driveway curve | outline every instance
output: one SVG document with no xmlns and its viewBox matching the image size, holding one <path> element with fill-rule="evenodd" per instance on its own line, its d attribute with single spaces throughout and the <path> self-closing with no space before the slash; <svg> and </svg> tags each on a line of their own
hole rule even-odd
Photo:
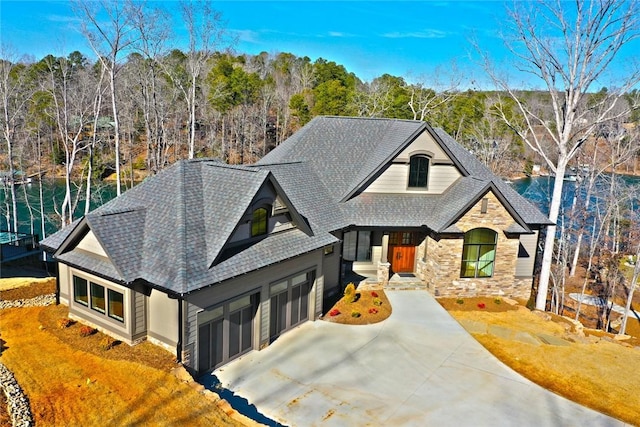
<svg viewBox="0 0 640 427">
<path fill-rule="evenodd" d="M 289 426 L 515 426 L 621 426 L 625 424 L 556 395 L 524 378 L 503 364 L 476 341 L 425 291 L 386 291 L 393 308 L 391 317 L 377 325 L 349 326 L 320 321 L 306 323 L 287 333 L 264 350 L 252 352 L 213 372 L 222 387 L 245 399 L 265 416 Z"/>
</svg>

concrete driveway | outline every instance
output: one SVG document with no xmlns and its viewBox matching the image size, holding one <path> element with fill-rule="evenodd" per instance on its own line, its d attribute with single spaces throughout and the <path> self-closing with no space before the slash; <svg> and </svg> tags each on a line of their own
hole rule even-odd
<svg viewBox="0 0 640 427">
<path fill-rule="evenodd" d="M 213 372 L 224 388 L 245 399 L 262 414 L 285 425 L 298 426 L 612 426 L 621 426 L 625 424 L 562 398 L 525 379 L 501 363 L 478 343 L 425 291 L 387 291 L 394 312 L 389 319 L 378 324 L 363 326 L 345 326 L 322 321 L 308 322 L 285 334 L 265 350 L 252 352 Z"/>
</svg>

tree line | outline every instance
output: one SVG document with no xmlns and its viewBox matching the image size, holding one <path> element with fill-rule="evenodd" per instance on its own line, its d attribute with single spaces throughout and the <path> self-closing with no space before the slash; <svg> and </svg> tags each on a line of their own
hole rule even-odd
<svg viewBox="0 0 640 427">
<path fill-rule="evenodd" d="M 638 37 L 638 1 L 565 4 L 530 4 L 519 3 L 510 11 L 512 38 L 504 38 L 514 58 L 514 67 L 539 79 L 543 89 L 513 87 L 485 56 L 485 68 L 497 87 L 492 92 L 462 88 L 460 74 L 454 69 L 447 74 L 411 79 L 385 74 L 366 82 L 336 62 L 284 53 L 236 54 L 221 17 L 207 2 L 179 2 L 180 16 L 189 36 L 186 48 L 175 47 L 166 10 L 136 1 L 72 2 L 94 60 L 77 51 L 60 56 L 52 54 L 35 61 L 18 56 L 3 45 L 0 57 L 0 89 L 3 142 L 0 154 L 8 178 L 3 180 L 4 201 L 3 211 L 7 230 L 18 230 L 16 186 L 7 184 L 22 170 L 37 175 L 62 173 L 65 180 L 65 196 L 55 209 L 61 228 L 82 214 L 76 211 L 80 199 L 91 200 L 101 178 L 114 175 L 118 194 L 148 174 L 154 174 L 181 158 L 216 157 L 228 163 L 253 163 L 317 115 L 335 115 L 423 120 L 442 128 L 470 150 L 497 175 L 506 176 L 533 171 L 533 164 L 540 164 L 556 177 L 548 216 L 558 225 L 564 173 L 573 168 L 582 168 L 601 177 L 603 172 L 638 172 L 639 70 L 633 71 L 613 87 L 597 87 L 609 65 L 628 42 Z M 582 232 L 569 240 L 557 239 L 554 227 L 547 236 L 541 282 L 560 283 L 560 276 L 550 268 L 567 260 L 574 270 L 577 256 L 585 251 L 583 237 L 588 235 L 590 246 L 596 233 L 588 230 L 591 219 L 576 227 Z M 617 248 L 626 234 L 620 226 L 633 212 L 621 207 L 615 182 L 609 192 L 610 208 L 602 226 L 611 248 Z M 588 212 L 592 197 L 576 197 L 574 212 Z M 593 195 L 596 179 L 588 175 L 581 183 Z M 547 292 L 543 287 L 538 307 L 545 306 Z M 552 27 L 560 34 L 545 34 Z"/>
</svg>

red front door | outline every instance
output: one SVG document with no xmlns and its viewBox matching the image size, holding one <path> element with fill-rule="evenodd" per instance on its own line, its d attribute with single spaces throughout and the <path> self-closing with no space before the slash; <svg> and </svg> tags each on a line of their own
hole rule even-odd
<svg viewBox="0 0 640 427">
<path fill-rule="evenodd" d="M 409 272 L 414 272 L 415 252 L 415 238 L 413 233 L 407 232 L 397 232 L 395 233 L 391 233 L 389 241 L 389 260 L 391 264 L 391 269 L 394 273 Z"/>
</svg>

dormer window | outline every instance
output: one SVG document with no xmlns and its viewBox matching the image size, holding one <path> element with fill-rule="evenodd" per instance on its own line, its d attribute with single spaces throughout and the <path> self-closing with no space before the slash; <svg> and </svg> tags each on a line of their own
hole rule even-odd
<svg viewBox="0 0 640 427">
<path fill-rule="evenodd" d="M 261 207 L 254 210 L 252 215 L 251 228 L 251 236 L 254 237 L 266 234 L 267 233 L 268 215 L 268 211 L 265 207 Z"/>
<path fill-rule="evenodd" d="M 430 160 L 428 156 L 422 154 L 416 155 L 410 157 L 408 188 L 416 188 L 427 189 L 428 183 L 429 162 Z"/>
</svg>

